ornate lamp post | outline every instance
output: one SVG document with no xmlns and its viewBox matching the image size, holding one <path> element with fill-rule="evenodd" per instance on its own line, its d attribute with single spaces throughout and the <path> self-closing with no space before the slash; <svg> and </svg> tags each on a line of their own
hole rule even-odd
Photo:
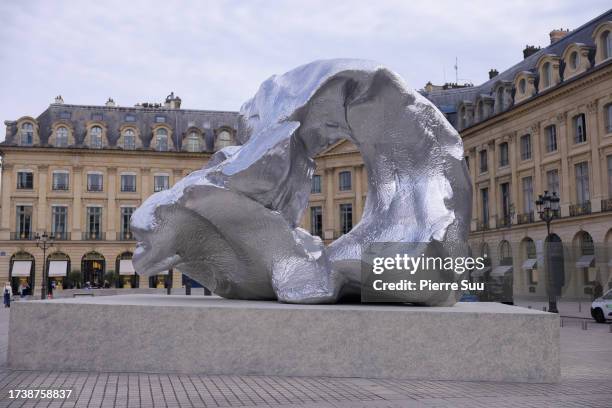
<svg viewBox="0 0 612 408">
<path fill-rule="evenodd" d="M 46 251 L 54 245 L 54 234 L 48 235 L 46 231 L 41 235 L 37 233 L 35 237 L 37 247 L 43 249 L 43 263 L 42 276 L 41 295 L 41 299 L 46 299 L 47 295 L 48 283 L 47 272 Z"/>
<path fill-rule="evenodd" d="M 544 195 L 539 195 L 536 201 L 537 211 L 539 213 L 540 219 L 546 223 L 547 231 L 547 243 L 546 248 L 547 254 L 550 250 L 551 238 L 550 226 L 553 219 L 559 217 L 559 205 L 560 199 L 554 191 L 551 196 L 548 191 L 544 191 Z M 549 312 L 554 313 L 558 313 L 556 298 L 556 293 L 554 293 L 553 282 L 552 276 L 550 271 L 551 267 L 550 262 L 546 262 L 547 287 L 549 300 Z"/>
</svg>

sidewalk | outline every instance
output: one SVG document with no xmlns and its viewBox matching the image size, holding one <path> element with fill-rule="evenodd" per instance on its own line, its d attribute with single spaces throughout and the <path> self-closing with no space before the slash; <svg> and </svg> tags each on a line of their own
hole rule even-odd
<svg viewBox="0 0 612 408">
<path fill-rule="evenodd" d="M 585 301 L 581 302 L 573 301 L 566 301 L 561 300 L 556 304 L 561 317 L 584 318 L 593 319 L 590 313 L 591 301 Z M 527 307 L 538 310 L 544 310 L 543 308 L 548 309 L 548 301 L 542 301 L 518 300 L 514 302 L 516 306 Z"/>
</svg>

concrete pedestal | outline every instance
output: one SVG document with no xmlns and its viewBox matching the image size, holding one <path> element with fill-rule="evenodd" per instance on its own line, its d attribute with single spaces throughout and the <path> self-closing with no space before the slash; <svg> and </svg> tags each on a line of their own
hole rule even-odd
<svg viewBox="0 0 612 408">
<path fill-rule="evenodd" d="M 558 315 L 495 303 L 460 303 L 452 307 L 419 307 L 384 305 L 292 305 L 273 302 L 239 301 L 203 296 L 120 295 L 116 296 L 15 302 L 11 308 L 8 355 L 9 367 L 17 369 L 39 369 L 138 372 L 167 372 L 246 375 L 313 376 L 538 382 L 557 382 L 560 377 L 559 321 Z"/>
</svg>

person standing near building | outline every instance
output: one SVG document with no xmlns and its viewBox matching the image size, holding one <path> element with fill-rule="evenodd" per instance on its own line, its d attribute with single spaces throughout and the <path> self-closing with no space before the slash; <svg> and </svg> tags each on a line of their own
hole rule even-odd
<svg viewBox="0 0 612 408">
<path fill-rule="evenodd" d="M 12 288 L 9 282 L 6 282 L 5 285 L 3 292 L 3 296 L 4 304 L 5 308 L 10 307 L 10 303 L 12 295 Z"/>
<path fill-rule="evenodd" d="M 18 292 L 21 299 L 22 299 L 25 297 L 27 288 L 25 284 L 22 282 L 21 282 L 18 288 Z"/>
</svg>

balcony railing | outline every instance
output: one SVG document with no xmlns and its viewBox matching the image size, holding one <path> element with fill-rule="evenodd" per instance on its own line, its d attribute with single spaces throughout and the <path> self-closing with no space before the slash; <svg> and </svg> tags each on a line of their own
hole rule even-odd
<svg viewBox="0 0 612 408">
<path fill-rule="evenodd" d="M 121 192 L 136 192 L 136 186 L 132 186 L 128 185 L 126 186 L 122 186 L 121 188 Z"/>
<path fill-rule="evenodd" d="M 132 232 L 130 231 L 119 232 L 119 240 L 124 241 L 136 240 Z"/>
<path fill-rule="evenodd" d="M 34 239 L 34 234 L 30 231 L 20 231 L 16 232 L 11 232 L 10 236 L 11 240 L 30 240 Z"/>
<path fill-rule="evenodd" d="M 103 190 L 103 185 L 99 184 L 89 184 L 87 187 L 87 191 L 90 192 L 102 192 Z"/>
<path fill-rule="evenodd" d="M 520 224 L 533 223 L 534 221 L 534 216 L 533 212 L 531 212 L 527 213 L 519 214 L 517 217 L 517 223 Z"/>
<path fill-rule="evenodd" d="M 511 225 L 511 221 L 512 221 L 510 216 L 501 216 L 497 218 L 497 227 L 508 227 Z"/>
<path fill-rule="evenodd" d="M 82 240 L 105 240 L 105 232 L 88 231 L 90 232 L 86 232 L 82 233 Z"/>
<path fill-rule="evenodd" d="M 601 210 L 602 212 L 607 211 L 612 211 L 612 198 L 608 198 L 610 199 L 603 199 L 601 203 Z"/>
<path fill-rule="evenodd" d="M 69 187 L 67 183 L 57 183 L 52 186 L 52 190 L 55 191 L 65 191 L 69 190 Z"/>
<path fill-rule="evenodd" d="M 71 233 L 69 232 L 53 232 L 54 239 L 57 240 L 70 240 L 71 238 Z"/>
<path fill-rule="evenodd" d="M 489 225 L 488 221 L 479 221 L 477 224 L 477 231 L 484 231 L 489 229 Z"/>
<path fill-rule="evenodd" d="M 591 205 L 590 201 L 586 201 L 582 203 L 570 205 L 569 212 L 571 217 L 572 216 L 577 216 L 591 213 Z"/>
</svg>

